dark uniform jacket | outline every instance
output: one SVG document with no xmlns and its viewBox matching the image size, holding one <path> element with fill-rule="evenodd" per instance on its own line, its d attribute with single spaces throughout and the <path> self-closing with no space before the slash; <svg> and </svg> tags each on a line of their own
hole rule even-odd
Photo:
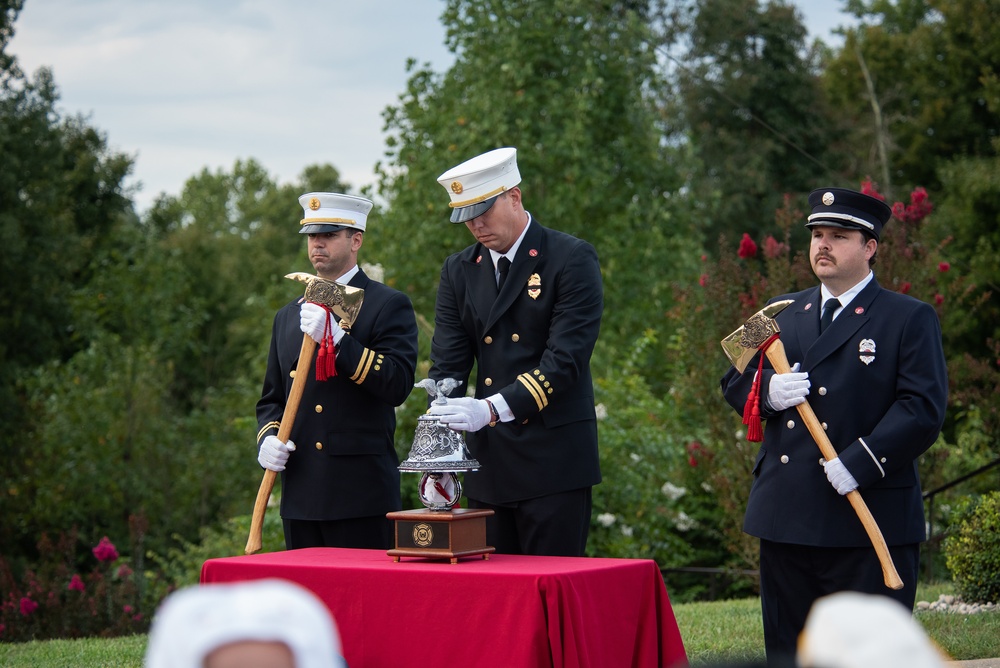
<svg viewBox="0 0 1000 668">
<path fill-rule="evenodd" d="M 430 376 L 434 379 L 454 378 L 463 382 L 451 394 L 464 397 L 472 367 L 477 364 L 475 397 L 484 398 L 500 392 L 516 418 L 466 435 L 471 453 L 481 464 L 479 471 L 465 474 L 465 495 L 486 503 L 502 504 L 591 486 L 601 481 L 593 387 L 589 362 L 599 331 L 603 305 L 603 288 L 596 250 L 588 243 L 561 232 L 544 228 L 532 219 L 510 268 L 506 283 L 498 296 L 490 250 L 477 243 L 445 260 L 438 287 Z"/>
<path fill-rule="evenodd" d="M 859 483 L 859 490 L 889 545 L 914 544 L 926 539 L 923 509 L 916 459 L 935 442 L 944 419 L 947 396 L 947 377 L 939 323 L 935 311 L 925 302 L 881 288 L 873 279 L 819 336 L 820 287 L 776 298 L 795 301 L 776 316 L 789 364 L 800 362 L 812 382 L 808 400 L 847 469 Z M 871 544 L 850 503 L 836 492 L 826 478 L 819 451 L 795 407 L 776 413 L 767 408 L 766 397 L 769 380 L 774 373 L 766 359 L 761 386 L 761 415 L 766 421 L 763 442 L 758 454 L 744 525 L 746 533 L 772 541 L 813 546 L 861 547 Z M 758 362 L 755 357 L 742 376 L 732 367 L 722 379 L 722 390 L 728 402 L 742 413 Z"/>
<path fill-rule="evenodd" d="M 337 376 L 316 382 L 314 357 L 290 438 L 296 445 L 282 474 L 281 516 L 285 519 L 308 520 L 333 520 L 377 515 L 401 509 L 398 460 L 394 447 L 395 408 L 403 403 L 413 387 L 417 350 L 417 330 L 411 301 L 402 293 L 370 279 L 360 270 L 348 284 L 365 290 L 362 307 L 349 334 L 341 339 L 336 361 Z M 267 435 L 276 435 L 293 378 L 303 338 L 298 300 L 283 307 L 275 316 L 266 374 L 261 397 L 257 404 L 258 446 Z"/>
</svg>

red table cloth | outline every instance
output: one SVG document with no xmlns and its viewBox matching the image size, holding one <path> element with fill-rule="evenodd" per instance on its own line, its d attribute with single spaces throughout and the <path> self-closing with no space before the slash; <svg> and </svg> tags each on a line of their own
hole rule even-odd
<svg viewBox="0 0 1000 668">
<path fill-rule="evenodd" d="M 652 560 L 491 555 L 489 559 L 465 558 L 456 564 L 405 557 L 398 563 L 381 550 L 314 548 L 207 560 L 202 568 L 201 583 L 220 583 L 276 577 L 296 582 L 316 593 L 329 606 L 339 628 L 345 658 L 351 668 L 397 668 L 422 665 L 520 668 L 588 666 L 596 668 L 687 666 L 686 655 L 661 574 Z"/>
</svg>

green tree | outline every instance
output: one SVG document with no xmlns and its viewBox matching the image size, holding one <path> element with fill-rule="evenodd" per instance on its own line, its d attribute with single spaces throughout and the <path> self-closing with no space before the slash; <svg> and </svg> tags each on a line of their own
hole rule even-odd
<svg viewBox="0 0 1000 668">
<path fill-rule="evenodd" d="M 1000 107 L 996 104 L 1000 82 L 1000 0 L 849 0 L 846 8 L 861 20 L 860 26 L 846 30 L 844 46 L 827 65 L 823 84 L 836 110 L 850 122 L 851 138 L 858 159 L 856 173 L 876 177 L 888 198 L 919 184 L 934 192 L 940 190 L 939 165 L 956 157 L 995 156 L 998 150 L 994 142 L 1000 132 Z"/>
<path fill-rule="evenodd" d="M 806 45 L 807 32 L 796 9 L 784 2 L 761 2 L 757 0 L 710 0 L 694 3 L 681 2 L 679 37 L 664 46 L 666 52 L 683 52 L 669 58 L 675 70 L 664 103 L 672 130 L 688 146 L 695 160 L 689 178 L 690 205 L 707 244 L 713 244 L 720 233 L 730 236 L 749 231 L 754 237 L 771 228 L 772 213 L 782 206 L 782 195 L 809 192 L 821 181 L 837 177 L 843 164 L 837 150 L 838 125 L 819 83 L 821 47 Z"/>
<path fill-rule="evenodd" d="M 76 330 L 65 309 L 66 299 L 91 277 L 88 257 L 112 240 L 132 208 L 121 183 L 131 168 L 131 158 L 108 150 L 105 137 L 80 117 L 62 118 L 54 108 L 59 96 L 50 71 L 43 68 L 32 79 L 21 74 L 15 57 L 6 52 L 19 4 L 15 3 L 0 16 L 4 22 L 0 27 L 3 70 L 0 74 L 0 154 L 4 155 L 0 172 L 0 243 L 5 251 L 0 256 L 0 326 L 5 334 L 0 350 L 1 386 L 11 387 L 15 371 L 52 358 L 64 358 L 87 343 L 76 336 Z M 0 402 L 6 411 L 14 403 L 9 396 Z"/>
<path fill-rule="evenodd" d="M 89 332 L 71 306 L 82 288 L 92 279 L 97 268 L 90 260 L 105 251 L 135 218 L 128 195 L 121 184 L 131 168 L 131 158 L 108 149 L 105 136 L 80 117 L 63 118 L 55 108 L 59 95 L 50 71 L 42 67 L 33 78 L 25 75 L 8 49 L 22 2 L 5 2 L 0 17 L 0 160 L 0 304 L 0 417 L 5 425 L 4 452 L 11 462 L 23 462 L 37 445 L 28 438 L 41 418 L 29 404 L 24 382 L 38 365 L 65 361 L 90 345 Z M 0 540 L 8 550 L 19 544 L 10 531 L 17 520 L 9 509 L 23 505 L 25 496 L 18 497 L 18 479 L 24 472 L 16 467 L 6 467 L 0 475 L 0 502 L 4 510 L 0 524 Z"/>
</svg>

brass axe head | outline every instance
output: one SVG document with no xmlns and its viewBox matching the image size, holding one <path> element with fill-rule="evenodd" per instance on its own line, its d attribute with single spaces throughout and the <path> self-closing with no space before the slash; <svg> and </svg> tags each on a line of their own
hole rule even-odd
<svg viewBox="0 0 1000 668">
<path fill-rule="evenodd" d="M 341 320 L 341 326 L 348 329 L 353 325 L 362 306 L 364 294 L 364 289 L 345 285 L 303 272 L 293 272 L 284 277 L 306 284 L 305 300 L 329 307 Z"/>
<path fill-rule="evenodd" d="M 721 341 L 722 348 L 733 365 L 741 374 L 763 344 L 773 335 L 781 331 L 774 319 L 779 312 L 794 302 L 794 300 L 783 300 L 769 304 L 753 315 L 740 327 Z"/>
</svg>

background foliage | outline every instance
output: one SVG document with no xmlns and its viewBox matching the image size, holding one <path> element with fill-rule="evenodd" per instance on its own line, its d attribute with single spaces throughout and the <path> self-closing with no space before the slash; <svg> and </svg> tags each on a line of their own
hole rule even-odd
<svg viewBox="0 0 1000 668">
<path fill-rule="evenodd" d="M 998 457 L 1000 374 L 1000 163 L 1000 48 L 1000 0 L 848 0 L 857 21 L 838 48 L 807 42 L 800 15 L 781 0 L 613 1 L 448 0 L 441 16 L 456 64 L 444 73 L 410 62 L 408 86 L 384 113 L 387 145 L 361 261 L 381 265 L 387 282 L 412 297 L 420 326 L 420 373 L 426 373 L 437 275 L 443 258 L 471 242 L 466 230 L 447 222 L 446 196 L 435 178 L 455 163 L 499 145 L 517 146 L 526 207 L 541 223 L 586 238 L 600 253 L 606 298 L 605 319 L 593 361 L 605 482 L 596 488 L 590 554 L 655 559 L 663 568 L 720 567 L 737 571 L 756 567 L 756 545 L 740 529 L 755 447 L 744 440 L 740 421 L 719 395 L 718 380 L 728 365 L 718 343 L 770 296 L 815 283 L 803 254 L 806 193 L 824 184 L 869 189 L 896 205 L 875 267 L 880 284 L 934 304 L 942 321 L 950 376 L 950 404 L 944 432 L 919 463 L 926 488 L 933 489 Z M 240 553 L 261 472 L 254 457 L 255 411 L 273 313 L 299 291 L 283 274 L 309 268 L 297 230 L 299 194 L 313 190 L 352 191 L 333 165 L 308 165 L 292 183 L 280 184 L 254 158 L 237 159 L 231 169 L 195 172 L 178 194 L 162 194 L 150 210 L 138 214 L 123 183 L 132 159 L 108 148 L 108 138 L 84 118 L 59 114 L 54 72 L 24 74 L 8 49 L 21 1 L 7 0 L 0 13 L 0 400 L 6 466 L 0 472 L 0 542 L 4 547 L 0 600 L 19 602 L 0 628 L 0 640 L 70 633 L 64 605 L 19 609 L 27 590 L 65 603 L 69 576 L 93 572 L 91 548 L 107 535 L 133 574 L 103 582 L 146 620 L 166 590 L 193 581 L 203 558 Z M 961 497 L 986 492 L 996 481 L 980 478 L 941 494 L 935 524 L 945 527 Z M 397 450 L 405 458 L 424 396 L 414 392 L 398 411 Z M 671 586 L 676 601 L 708 596 L 706 581 L 693 577 Z M 269 549 L 280 549 L 275 510 L 268 514 Z M 726 595 L 752 593 L 753 580 L 733 580 Z M 403 476 L 405 502 L 416 507 L 415 477 Z M 931 562 L 930 577 L 946 574 Z"/>
</svg>

